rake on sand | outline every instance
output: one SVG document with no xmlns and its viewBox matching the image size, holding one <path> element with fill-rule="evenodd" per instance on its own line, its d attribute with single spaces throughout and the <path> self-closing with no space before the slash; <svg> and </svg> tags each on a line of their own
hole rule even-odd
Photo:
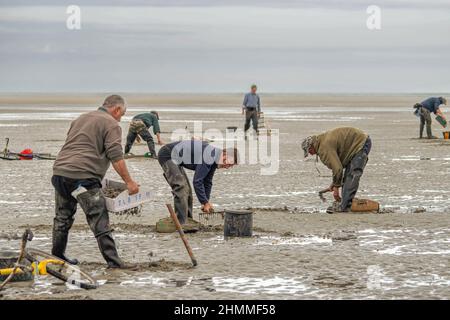
<svg viewBox="0 0 450 320">
<path fill-rule="evenodd" d="M 203 211 L 198 214 L 198 221 L 201 225 L 210 226 L 220 225 L 223 224 L 225 212 L 224 214 L 224 211 L 215 211 L 213 210 L 208 213 L 204 212 Z"/>
</svg>

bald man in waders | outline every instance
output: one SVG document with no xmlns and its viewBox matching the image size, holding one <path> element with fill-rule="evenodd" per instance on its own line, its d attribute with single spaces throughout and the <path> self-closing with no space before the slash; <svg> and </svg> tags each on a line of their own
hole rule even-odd
<svg viewBox="0 0 450 320">
<path fill-rule="evenodd" d="M 64 145 L 58 155 L 53 167 L 52 183 L 55 189 L 55 215 L 53 227 L 52 254 L 72 264 L 77 264 L 78 260 L 68 258 L 65 253 L 68 240 L 69 231 L 73 224 L 78 203 L 86 215 L 87 222 L 97 241 L 99 249 L 109 268 L 136 269 L 136 266 L 124 262 L 119 258 L 109 221 L 109 216 L 104 195 L 102 191 L 102 180 L 111 164 L 126 184 L 129 194 L 135 194 L 139 192 L 139 185 L 131 178 L 124 160 L 121 146 L 122 132 L 119 123 L 126 111 L 124 99 L 117 95 L 112 95 L 106 98 L 102 106 L 96 110 L 82 115 L 72 122 Z"/>
</svg>

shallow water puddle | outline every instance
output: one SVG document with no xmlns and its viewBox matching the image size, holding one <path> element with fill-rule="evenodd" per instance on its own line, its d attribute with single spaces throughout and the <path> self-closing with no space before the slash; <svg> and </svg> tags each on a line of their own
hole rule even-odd
<svg viewBox="0 0 450 320">
<path fill-rule="evenodd" d="M 365 247 L 372 248 L 374 252 L 379 254 L 398 255 L 450 255 L 450 229 L 446 228 L 435 230 L 425 230 L 403 229 L 377 230 L 372 229 L 360 230 L 358 238 L 360 247 Z"/>
<path fill-rule="evenodd" d="M 269 278 L 238 277 L 213 277 L 212 280 L 214 287 L 216 291 L 227 292 L 232 292 L 248 294 L 263 294 L 261 293 L 270 294 L 294 294 L 307 291 L 309 288 L 300 281 L 290 278 L 275 277 Z"/>
<path fill-rule="evenodd" d="M 303 246 L 304 245 L 319 244 L 332 245 L 332 239 L 315 236 L 297 237 L 289 237 L 267 236 L 262 236 L 255 240 L 257 241 L 253 245 L 268 245 L 272 246 L 285 245 L 299 245 Z"/>
<path fill-rule="evenodd" d="M 210 238 L 202 240 L 206 242 L 225 243 L 232 240 L 234 242 L 239 241 L 249 243 L 254 246 L 277 246 L 288 245 L 293 246 L 297 245 L 301 246 L 308 245 L 313 245 L 317 244 L 322 245 L 332 245 L 332 239 L 316 236 L 292 237 L 270 236 L 260 235 L 256 235 L 251 238 L 230 238 L 229 240 L 225 240 L 224 236 L 217 236 Z"/>
</svg>

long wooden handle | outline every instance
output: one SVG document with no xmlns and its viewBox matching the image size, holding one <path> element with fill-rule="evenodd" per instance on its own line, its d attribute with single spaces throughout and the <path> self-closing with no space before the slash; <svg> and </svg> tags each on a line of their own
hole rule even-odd
<svg viewBox="0 0 450 320">
<path fill-rule="evenodd" d="M 6 157 L 8 153 L 9 142 L 9 138 L 6 138 L 6 145 L 4 151 L 4 157 Z"/>
<path fill-rule="evenodd" d="M 179 233 L 182 240 L 190 257 L 194 267 L 198 264 L 196 259 L 185 235 L 181 225 L 177 217 L 177 216 L 172 207 L 171 204 L 166 204 L 167 207 L 170 213 L 171 217 L 175 224 L 176 228 Z"/>
</svg>

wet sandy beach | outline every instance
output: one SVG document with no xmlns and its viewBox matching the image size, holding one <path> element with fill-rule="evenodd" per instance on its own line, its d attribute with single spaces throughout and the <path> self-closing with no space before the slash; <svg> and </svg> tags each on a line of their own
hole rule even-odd
<svg viewBox="0 0 450 320">
<path fill-rule="evenodd" d="M 243 165 L 227 171 L 217 171 L 211 199 L 218 209 L 254 208 L 255 237 L 248 239 L 224 240 L 220 229 L 187 235 L 200 264 L 193 269 L 178 234 L 157 234 L 153 228 L 157 220 L 168 215 L 164 204 L 173 200 L 157 162 L 146 159 L 127 159 L 131 173 L 137 181 L 153 190 L 155 200 L 146 204 L 138 217 L 111 216 L 120 253 L 127 261 L 140 263 L 140 272 L 130 272 L 106 270 L 94 238 L 87 227 L 83 212 L 78 210 L 67 253 L 81 260 L 83 265 L 101 284 L 100 289 L 88 291 L 68 287 L 48 277 L 42 277 L 33 283 L 15 283 L 2 292 L 5 299 L 111 299 L 187 299 L 334 299 L 381 298 L 385 299 L 450 298 L 450 179 L 450 142 L 418 140 L 418 121 L 412 114 L 412 105 L 422 97 L 410 96 L 262 96 L 263 108 L 272 128 L 279 129 L 280 147 L 279 172 L 275 175 L 260 175 L 261 165 Z M 319 164 L 320 177 L 312 159 L 304 161 L 299 145 L 303 137 L 339 126 L 356 126 L 369 133 L 374 143 L 358 195 L 380 201 L 383 214 L 325 214 L 327 203 L 322 203 L 316 192 L 330 184 L 329 170 Z M 30 246 L 50 251 L 52 218 L 54 214 L 53 190 L 50 183 L 52 161 L 0 161 L 0 248 L 19 248 L 18 237 L 25 227 L 30 227 L 36 235 Z M 62 146 L 70 121 L 81 113 L 94 109 L 102 100 L 94 96 L 78 100 L 72 97 L 67 104 L 41 97 L 37 104 L 11 97 L 0 99 L 0 138 L 10 137 L 10 149 L 16 151 L 31 147 L 36 152 L 57 153 Z M 129 119 L 136 113 L 149 110 L 160 110 L 163 139 L 167 142 L 173 129 L 192 127 L 195 120 L 201 121 L 204 129 L 215 128 L 225 131 L 226 126 L 243 125 L 240 109 L 241 95 L 228 96 L 130 97 L 128 113 L 122 124 L 125 137 Z M 143 144 L 132 149 L 136 153 L 143 153 L 147 150 Z M 434 135 L 442 136 L 440 127 L 433 122 Z M 107 177 L 118 178 L 111 170 Z M 200 210 L 196 201 L 196 213 Z"/>
</svg>

